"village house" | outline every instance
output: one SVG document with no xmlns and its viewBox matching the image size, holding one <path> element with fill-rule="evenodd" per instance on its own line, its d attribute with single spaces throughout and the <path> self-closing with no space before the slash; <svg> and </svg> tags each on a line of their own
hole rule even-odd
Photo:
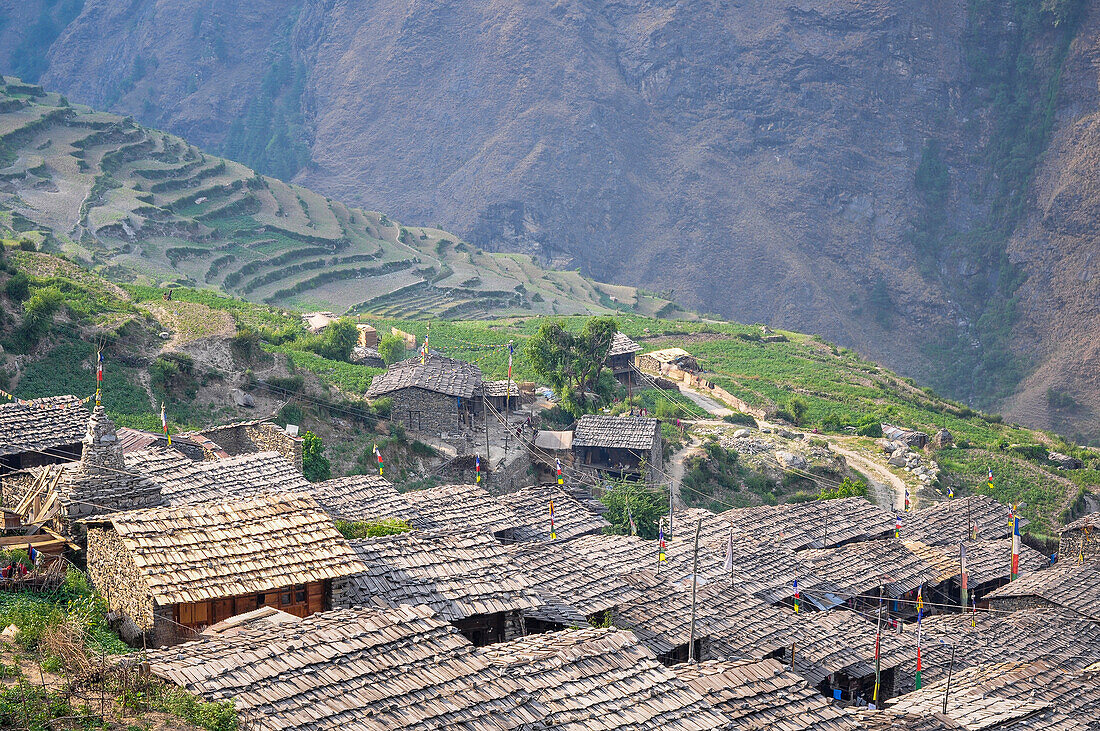
<svg viewBox="0 0 1100 731">
<path fill-rule="evenodd" d="M 1011 570 L 1012 541 L 1008 538 L 994 540 L 965 542 L 968 591 L 969 600 L 981 608 L 987 607 L 986 595 L 998 588 L 1009 583 Z M 961 575 L 960 547 L 956 545 L 929 547 L 938 551 L 950 567 L 950 580 L 940 588 L 937 600 L 957 605 L 961 599 Z M 1042 553 L 1022 543 L 1020 548 L 1019 571 L 1020 576 L 1048 567 L 1049 561 Z"/>
<path fill-rule="evenodd" d="M 392 401 L 391 419 L 412 431 L 438 437 L 455 434 L 473 425 L 475 416 L 480 410 L 478 404 L 482 382 L 481 371 L 476 365 L 440 356 L 432 355 L 422 361 L 421 357 L 413 357 L 391 365 L 385 373 L 374 377 L 366 394 L 367 398 L 373 400 L 385 397 Z"/>
<path fill-rule="evenodd" d="M 1062 528 L 1059 535 L 1058 559 L 1064 561 L 1076 561 L 1082 563 L 1100 560 L 1100 513 L 1094 513 L 1078 519 Z"/>
<path fill-rule="evenodd" d="M 585 414 L 577 422 L 572 444 L 574 463 L 578 466 L 594 472 L 602 479 L 624 479 L 639 480 L 652 485 L 661 480 L 663 465 L 663 445 L 658 420 L 653 418 L 628 416 L 621 417 Z"/>
<path fill-rule="evenodd" d="M 922 449 L 928 444 L 929 438 L 927 433 L 915 430 L 911 430 L 888 424 L 882 422 L 881 427 L 883 433 L 883 437 L 893 442 L 899 442 L 913 449 Z"/>
<path fill-rule="evenodd" d="M 556 485 L 544 485 L 527 487 L 498 497 L 499 502 L 512 509 L 522 523 L 515 531 L 514 536 L 516 541 L 534 541 L 565 540 L 584 535 L 600 533 L 611 524 L 603 517 L 592 512 L 581 503 Z M 555 536 L 551 537 L 550 512 L 551 500 L 553 504 L 553 525 Z"/>
<path fill-rule="evenodd" d="M 393 609 L 361 608 L 323 612 L 287 625 L 260 624 L 229 635 L 204 636 L 188 645 L 147 653 L 149 673 L 185 688 L 210 701 L 232 701 L 243 728 L 261 728 L 281 731 L 340 728 L 349 731 L 466 729 L 483 728 L 490 718 L 494 731 L 526 731 L 547 714 L 515 679 L 503 675 L 453 627 L 435 616 L 429 607 L 401 606 Z"/>
<path fill-rule="evenodd" d="M 72 396 L 61 396 L 0 404 L 0 476 L 8 472 L 51 464 L 74 461 L 81 456 L 81 442 L 86 430 L 89 413 L 80 400 Z"/>
<path fill-rule="evenodd" d="M 731 509 L 720 514 L 732 524 L 752 536 L 770 540 L 797 551 L 809 548 L 835 547 L 848 543 L 892 537 L 895 526 L 895 516 L 863 498 L 848 498 L 768 505 Z"/>
<path fill-rule="evenodd" d="M 276 452 L 261 452 L 201 461 L 194 461 L 170 449 L 153 449 L 126 454 L 125 461 L 126 469 L 158 484 L 163 505 L 193 504 L 217 500 L 273 495 L 284 493 L 310 493 L 310 484 L 303 476 L 299 467 Z"/>
<path fill-rule="evenodd" d="M 339 318 L 332 312 L 325 311 L 323 312 L 302 313 L 301 318 L 303 326 L 311 333 L 315 334 L 322 331 Z"/>
<path fill-rule="evenodd" d="M 812 549 L 799 552 L 799 558 L 808 565 L 813 572 L 834 586 L 836 595 L 858 609 L 876 607 L 880 596 L 892 600 L 904 599 L 904 604 L 893 603 L 893 610 L 907 614 L 916 597 L 916 592 L 921 586 L 931 590 L 944 580 L 945 568 L 940 561 L 934 562 L 924 559 L 904 542 L 895 538 L 853 543 L 827 549 Z"/>
<path fill-rule="evenodd" d="M 519 385 L 515 381 L 503 380 L 486 381 L 482 385 L 482 392 L 488 406 L 500 414 L 506 414 L 508 409 L 515 410 L 523 402 Z"/>
<path fill-rule="evenodd" d="M 986 595 L 991 611 L 1011 611 L 1028 608 L 1057 608 L 1076 613 L 1100 623 L 1100 562 L 1094 560 L 1081 564 L 1069 560 L 1058 562 L 1049 568 L 1027 574 Z"/>
<path fill-rule="evenodd" d="M 680 381 L 685 373 L 699 373 L 701 369 L 696 359 L 684 349 L 677 347 L 673 347 L 655 351 L 637 356 L 636 362 L 639 369 L 652 373 L 669 376 Z"/>
<path fill-rule="evenodd" d="M 560 461 L 563 472 L 563 479 L 566 472 L 571 471 L 573 464 L 572 442 L 574 433 L 570 430 L 540 430 L 535 433 L 532 460 L 537 471 L 537 482 L 541 484 L 557 483 L 557 466 Z M 591 488 L 587 484 L 569 480 L 566 487 L 581 499 L 591 499 Z"/>
<path fill-rule="evenodd" d="M 488 534 L 477 531 L 431 533 L 409 532 L 397 535 L 349 541 L 366 568 L 365 572 L 334 582 L 334 606 L 399 605 L 430 606 L 436 615 L 454 626 L 477 647 L 516 638 L 525 635 L 524 611 L 539 608 L 543 603 L 533 584 L 500 544 Z"/>
<path fill-rule="evenodd" d="M 641 347 L 621 332 L 615 334 L 608 352 L 607 366 L 618 381 L 624 385 L 628 385 L 632 382 L 632 378 L 635 367 L 635 355 L 641 351 Z"/>
<path fill-rule="evenodd" d="M 87 574 L 110 608 L 124 617 L 123 635 L 130 642 L 143 635 L 147 644 L 157 646 L 190 639 L 199 629 L 261 606 L 270 606 L 303 617 L 331 607 L 332 580 L 366 572 L 366 567 L 314 500 L 306 495 L 285 495 L 236 501 L 154 508 L 109 514 L 87 519 Z"/>
<path fill-rule="evenodd" d="M 207 458 L 208 446 L 217 446 L 205 440 L 200 441 L 179 435 L 174 435 L 171 440 L 171 445 L 168 444 L 168 438 L 165 434 L 123 427 L 115 429 L 124 455 L 135 452 L 153 449 L 171 449 L 192 460 L 202 460 Z"/>
</svg>

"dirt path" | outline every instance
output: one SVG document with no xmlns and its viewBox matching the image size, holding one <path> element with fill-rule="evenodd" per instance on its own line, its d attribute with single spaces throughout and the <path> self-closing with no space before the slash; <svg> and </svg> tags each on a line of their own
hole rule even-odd
<svg viewBox="0 0 1100 731">
<path fill-rule="evenodd" d="M 829 439 L 831 450 L 843 456 L 851 466 L 866 475 L 869 481 L 869 491 L 874 503 L 885 510 L 900 509 L 904 506 L 906 483 L 899 477 L 866 456 L 845 447 L 836 440 Z M 916 510 L 916 504 L 911 505 Z"/>
<path fill-rule="evenodd" d="M 680 393 L 711 415 L 719 417 L 728 416 L 734 414 L 733 410 L 721 404 L 717 401 L 686 386 L 681 383 L 678 386 Z"/>
<path fill-rule="evenodd" d="M 686 503 L 684 502 L 680 493 L 680 487 L 686 470 L 685 461 L 690 457 L 702 454 L 701 441 L 693 436 L 691 443 L 671 456 L 667 468 L 667 473 L 671 482 L 674 498 L 674 504 L 676 508 L 681 509 L 686 507 Z"/>
</svg>

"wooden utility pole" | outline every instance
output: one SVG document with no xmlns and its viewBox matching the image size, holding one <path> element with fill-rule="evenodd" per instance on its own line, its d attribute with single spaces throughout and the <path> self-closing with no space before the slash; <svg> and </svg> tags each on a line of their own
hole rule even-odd
<svg viewBox="0 0 1100 731">
<path fill-rule="evenodd" d="M 880 575 L 878 612 L 877 617 L 877 627 L 875 647 L 875 682 L 873 700 L 877 709 L 879 701 L 879 695 L 881 680 L 880 647 L 882 624 L 883 598 L 883 579 Z"/>
<path fill-rule="evenodd" d="M 955 646 L 953 643 L 952 648 L 949 669 L 943 702 L 943 713 L 946 715 L 953 671 L 953 669 L 955 658 Z"/>
<path fill-rule="evenodd" d="M 697 583 L 698 559 L 698 552 L 701 527 L 701 519 L 697 521 L 695 534 L 692 582 L 692 595 L 689 636 L 689 655 L 688 662 L 692 663 L 696 662 L 695 653 L 695 635 L 696 613 Z"/>
<path fill-rule="evenodd" d="M 491 470 L 491 458 L 489 438 L 489 414 L 485 392 L 483 386 L 482 391 L 483 414 L 485 433 L 485 443 L 487 468 Z"/>
</svg>

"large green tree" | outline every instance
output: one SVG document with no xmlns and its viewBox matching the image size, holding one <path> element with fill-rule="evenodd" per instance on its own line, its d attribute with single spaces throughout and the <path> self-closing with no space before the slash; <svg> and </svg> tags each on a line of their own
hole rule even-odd
<svg viewBox="0 0 1100 731">
<path fill-rule="evenodd" d="M 605 369 L 612 340 L 618 330 L 616 320 L 608 317 L 596 317 L 588 320 L 579 332 L 572 332 L 566 329 L 561 322 L 553 321 L 543 323 L 535 335 L 529 339 L 525 347 L 525 354 L 540 379 L 548 384 L 561 400 L 563 408 L 577 415 L 593 410 L 601 401 L 609 398 L 614 387 Z"/>
</svg>

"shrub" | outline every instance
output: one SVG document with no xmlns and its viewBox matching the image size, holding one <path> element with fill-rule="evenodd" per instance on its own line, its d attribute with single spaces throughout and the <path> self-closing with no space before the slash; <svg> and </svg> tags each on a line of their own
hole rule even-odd
<svg viewBox="0 0 1100 731">
<path fill-rule="evenodd" d="M 51 287 L 38 288 L 31 297 L 23 303 L 24 311 L 24 330 L 29 334 L 43 335 L 49 328 L 55 315 L 61 307 L 64 301 L 63 293 L 56 287 Z"/>
<path fill-rule="evenodd" d="M 290 424 L 300 425 L 303 420 L 303 413 L 300 406 L 292 403 L 288 403 L 280 409 L 277 415 L 277 419 L 285 425 Z"/>
<path fill-rule="evenodd" d="M 30 281 L 27 275 L 22 272 L 17 272 L 10 277 L 5 286 L 5 291 L 9 299 L 13 302 L 22 302 L 28 298 L 30 291 Z"/>
<path fill-rule="evenodd" d="M 881 438 L 883 435 L 881 423 L 876 422 L 874 423 L 868 424 L 858 427 L 856 433 L 860 436 L 864 436 L 876 438 Z"/>
<path fill-rule="evenodd" d="M 349 521 L 337 519 L 335 525 L 342 535 L 347 539 L 355 539 L 370 538 L 404 533 L 412 529 L 407 521 L 398 519 L 390 519 L 375 521 Z"/>
<path fill-rule="evenodd" d="M 371 402 L 371 408 L 377 416 L 383 419 L 389 419 L 392 413 L 392 409 L 393 403 L 391 398 L 387 397 L 381 397 Z"/>
<path fill-rule="evenodd" d="M 397 362 L 405 358 L 406 351 L 405 344 L 403 340 L 391 334 L 387 334 L 382 337 L 379 343 L 378 350 L 383 362 L 387 365 Z"/>
<path fill-rule="evenodd" d="M 756 418 L 751 415 L 739 412 L 734 413 L 723 417 L 723 420 L 730 424 L 743 425 L 755 427 L 757 426 Z"/>
<path fill-rule="evenodd" d="M 307 348 L 325 358 L 338 361 L 347 362 L 352 350 L 358 342 L 358 331 L 354 323 L 349 319 L 343 318 L 327 326 L 321 336 L 308 342 Z"/>
<path fill-rule="evenodd" d="M 817 498 L 819 500 L 835 499 L 853 497 L 866 497 L 867 493 L 867 484 L 863 479 L 855 480 L 845 477 L 837 487 L 831 490 L 827 489 L 822 489 Z"/>
<path fill-rule="evenodd" d="M 311 431 L 306 431 L 303 437 L 303 474 L 306 479 L 312 482 L 316 482 L 331 479 L 331 467 L 329 461 L 323 455 L 324 447 L 320 438 Z"/>
</svg>

